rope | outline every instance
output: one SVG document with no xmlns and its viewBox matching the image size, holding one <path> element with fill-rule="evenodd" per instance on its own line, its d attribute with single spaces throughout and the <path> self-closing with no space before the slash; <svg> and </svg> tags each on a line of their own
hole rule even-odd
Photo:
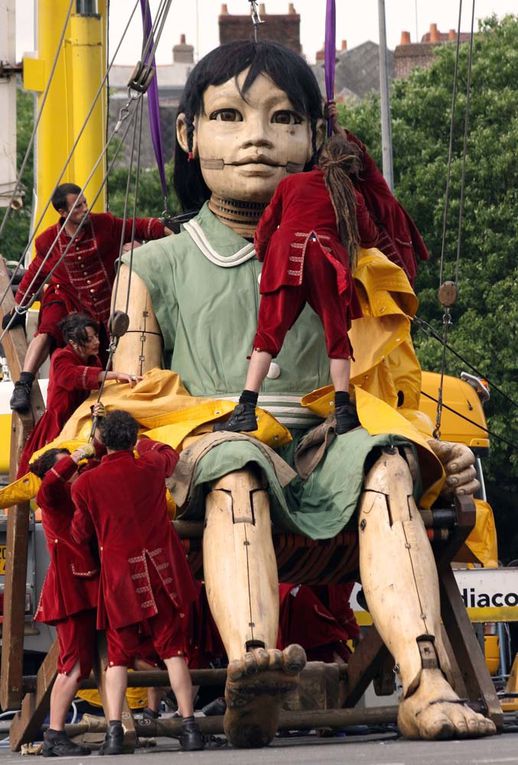
<svg viewBox="0 0 518 765">
<path fill-rule="evenodd" d="M 4 330 L 0 335 L 0 343 L 13 322 L 15 314 L 21 315 L 25 314 L 35 300 L 36 295 L 34 295 L 25 303 L 26 297 L 29 296 L 33 285 L 38 278 L 54 247 L 58 241 L 72 213 L 77 205 L 77 202 L 90 180 L 98 165 L 107 151 L 111 141 L 129 115 L 131 119 L 127 126 L 121 141 L 115 152 L 114 156 L 109 166 L 97 193 L 94 198 L 93 204 L 95 203 L 106 183 L 108 175 L 112 168 L 122 147 L 135 113 L 136 108 L 131 115 L 128 107 L 123 115 L 122 113 L 126 107 L 122 107 L 119 120 L 112 133 L 109 140 L 90 174 L 81 191 L 58 232 L 52 244 L 38 269 L 29 286 L 25 295 L 20 304 L 16 305 L 13 315 Z M 76 231 L 67 245 L 64 251 L 53 267 L 45 277 L 38 289 L 39 292 L 45 284 L 49 281 L 53 274 L 65 257 L 75 239 L 76 234 L 87 219 L 89 213 L 87 211 L 83 216 Z"/>
<path fill-rule="evenodd" d="M 105 75 L 94 97 L 89 111 L 86 116 L 82 126 L 66 159 L 56 184 L 57 189 L 64 175 L 75 150 L 93 112 L 96 103 L 108 78 L 110 71 L 130 25 L 132 19 L 137 7 L 139 0 L 136 1 L 127 23 L 114 54 L 108 67 Z M 34 225 L 33 230 L 27 245 L 19 258 L 10 280 L 0 300 L 0 305 L 2 305 L 5 298 L 11 288 L 19 267 L 26 256 L 44 217 L 51 203 L 49 198 L 36 224 Z"/>
<path fill-rule="evenodd" d="M 447 166 L 447 176 L 445 192 L 441 245 L 440 265 L 439 284 L 442 284 L 444 263 L 446 233 L 449 204 L 449 196 L 451 177 L 451 170 L 453 151 L 453 141 L 455 114 L 455 110 L 457 94 L 458 70 L 459 65 L 460 49 L 461 20 L 462 12 L 462 0 L 459 0 L 459 12 L 457 30 L 456 50 L 451 107 L 450 126 L 449 144 Z"/>
<path fill-rule="evenodd" d="M 443 408 L 451 412 L 460 418 L 477 427 L 492 437 L 506 444 L 514 449 L 518 449 L 518 445 L 511 442 L 480 424 L 469 418 L 445 404 L 442 404 Z M 438 404 L 438 399 L 421 390 L 422 395 Z"/>
<path fill-rule="evenodd" d="M 466 96 L 466 103 L 464 129 L 461 180 L 459 212 L 457 243 L 457 250 L 455 266 L 455 281 L 458 286 L 459 283 L 459 268 L 461 251 L 462 229 L 464 209 L 465 185 L 466 168 L 467 146 L 467 142 L 469 130 L 469 124 L 471 101 L 471 84 L 474 35 L 475 0 L 472 1 L 472 10 L 470 34 L 470 40 L 467 71 Z"/>
<path fill-rule="evenodd" d="M 42 117 L 43 111 L 48 97 L 60 54 L 74 2 L 74 0 L 70 0 L 69 6 L 67 12 L 59 40 L 47 83 L 43 95 L 41 103 L 33 128 L 29 142 L 16 179 L 15 186 L 4 216 L 0 225 L 0 238 L 12 210 L 12 205 L 16 197 L 22 186 L 21 179 L 23 176 L 36 135 L 36 132 Z"/>
<path fill-rule="evenodd" d="M 480 371 L 474 366 L 451 346 L 447 343 L 445 347 L 468 367 L 473 372 L 479 377 L 486 380 L 492 390 L 494 390 L 509 402 L 513 407 L 517 407 L 518 404 L 505 393 L 485 374 Z M 417 323 L 419 328 L 429 336 L 443 343 L 442 339 L 432 326 L 423 319 L 415 315 L 414 320 Z"/>
</svg>

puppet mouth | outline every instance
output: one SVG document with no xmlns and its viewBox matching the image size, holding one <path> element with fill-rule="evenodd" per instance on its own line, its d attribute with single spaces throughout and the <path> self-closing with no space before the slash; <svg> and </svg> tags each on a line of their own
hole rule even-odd
<svg viewBox="0 0 518 765">
<path fill-rule="evenodd" d="M 289 173 L 299 172 L 303 170 L 305 164 L 292 162 L 282 163 L 277 163 L 265 156 L 261 155 L 251 158 L 247 158 L 233 162 L 226 163 L 223 159 L 209 158 L 200 158 L 200 163 L 203 168 L 210 170 L 222 170 L 226 167 L 249 167 L 252 172 L 257 174 L 263 167 L 272 168 L 283 168 Z"/>
<path fill-rule="evenodd" d="M 256 165 L 265 165 L 273 167 L 285 167 L 285 165 L 274 161 L 265 155 L 254 155 L 256 156 L 246 157 L 240 160 L 226 164 L 233 166 Z"/>
</svg>

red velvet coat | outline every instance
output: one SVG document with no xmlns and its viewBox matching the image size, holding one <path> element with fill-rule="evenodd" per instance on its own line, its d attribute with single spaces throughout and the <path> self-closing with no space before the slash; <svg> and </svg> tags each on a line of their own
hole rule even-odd
<svg viewBox="0 0 518 765">
<path fill-rule="evenodd" d="M 149 567 L 153 566 L 170 598 L 180 613 L 180 617 L 187 620 L 189 607 L 197 595 L 186 555 L 167 514 L 165 491 L 165 479 L 172 473 L 179 456 L 171 447 L 144 438 L 138 445 L 138 459 L 129 450 L 110 453 L 103 458 L 99 467 L 80 476 L 72 486 L 72 496 L 76 509 L 72 524 L 72 538 L 83 545 L 97 535 L 101 562 L 101 585 L 98 609 L 98 628 L 118 628 L 137 623 L 156 614 L 157 610 L 149 574 Z"/>
<path fill-rule="evenodd" d="M 259 260 L 265 262 L 261 275 L 260 290 L 261 294 L 273 292 L 284 286 L 301 286 L 305 254 L 310 235 L 315 234 L 323 256 L 329 260 L 337 271 L 338 287 L 340 294 L 350 287 L 349 268 L 349 257 L 339 238 L 334 209 L 320 169 L 315 168 L 307 173 L 299 173 L 288 176 L 280 182 L 272 199 L 259 221 L 254 240 L 256 254 Z M 374 247 L 378 239 L 378 232 L 367 211 L 362 195 L 357 192 L 357 218 L 361 244 L 365 247 Z"/>
<path fill-rule="evenodd" d="M 96 607 L 97 602 L 99 579 L 98 574 L 99 566 L 87 545 L 78 546 L 71 538 L 70 527 L 74 512 L 74 508 L 71 498 L 71 485 L 68 481 L 77 471 L 77 464 L 69 457 L 63 457 L 46 473 L 37 496 L 37 502 L 42 511 L 42 522 L 50 557 L 50 563 L 42 589 L 38 606 L 34 617 L 36 621 L 54 623 L 76 613 Z"/>
<path fill-rule="evenodd" d="M 378 167 L 368 153 L 365 146 L 354 134 L 346 131 L 348 139 L 360 147 L 362 154 L 362 171 L 359 177 L 352 179 L 357 189 L 363 194 L 367 208 L 380 233 L 380 237 L 376 246 L 392 261 L 404 269 L 412 285 L 416 276 L 418 260 L 428 260 L 429 253 L 420 233 L 410 216 L 394 196 Z"/>
<path fill-rule="evenodd" d="M 57 350 L 52 356 L 50 368 L 46 410 L 34 428 L 26 443 L 19 462 L 18 477 L 22 476 L 27 472 L 30 459 L 33 453 L 58 436 L 69 417 L 88 396 L 90 391 L 99 387 L 98 376 L 103 371 L 99 357 L 91 357 L 87 363 L 72 349 L 70 344 L 64 348 Z"/>
<path fill-rule="evenodd" d="M 75 237 L 64 258 L 51 277 L 45 296 L 46 302 L 55 298 L 66 303 L 69 311 L 75 310 L 88 314 L 102 323 L 107 321 L 110 311 L 111 291 L 115 274 L 115 263 L 118 257 L 121 239 L 125 242 L 131 242 L 133 219 L 124 220 L 107 213 L 90 213 L 89 218 Z M 58 223 L 45 230 L 36 240 L 36 254 L 19 285 L 16 295 L 16 302 L 20 303 L 27 293 L 30 298 L 39 290 L 46 276 L 56 264 L 72 238 L 63 230 L 52 248 L 63 222 L 62 218 Z M 136 218 L 135 223 L 135 238 L 148 240 L 164 237 L 164 225 L 156 218 Z M 29 292 L 31 283 L 42 263 L 42 270 Z M 51 247 L 51 255 L 43 262 Z"/>
</svg>

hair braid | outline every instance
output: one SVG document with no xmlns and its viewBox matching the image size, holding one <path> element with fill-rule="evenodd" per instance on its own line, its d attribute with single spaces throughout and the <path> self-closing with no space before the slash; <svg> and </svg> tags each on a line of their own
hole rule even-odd
<svg viewBox="0 0 518 765">
<path fill-rule="evenodd" d="M 335 135 L 330 138 L 323 148 L 319 160 L 319 165 L 323 172 L 325 183 L 331 199 L 335 213 L 340 238 L 350 257 L 351 265 L 355 266 L 357 251 L 360 243 L 356 212 L 356 198 L 355 189 L 350 176 L 358 174 L 361 168 L 361 162 L 358 148 L 340 135 Z"/>
</svg>

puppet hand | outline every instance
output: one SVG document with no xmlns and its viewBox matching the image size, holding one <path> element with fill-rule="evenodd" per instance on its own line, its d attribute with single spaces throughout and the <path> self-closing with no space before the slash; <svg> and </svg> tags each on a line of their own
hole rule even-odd
<svg viewBox="0 0 518 765">
<path fill-rule="evenodd" d="M 121 372 L 117 372 L 117 381 L 121 383 L 128 383 L 132 387 L 133 387 L 144 378 L 139 375 L 135 375 Z"/>
<path fill-rule="evenodd" d="M 166 236 L 170 236 L 174 234 L 174 233 L 171 229 L 166 226 L 164 226 L 164 235 Z"/>
<path fill-rule="evenodd" d="M 450 497 L 457 495 L 472 495 L 481 487 L 476 477 L 475 462 L 475 457 L 472 451 L 466 445 L 433 439 L 427 442 L 443 465 L 446 473 L 446 479 L 441 496 Z"/>
</svg>

